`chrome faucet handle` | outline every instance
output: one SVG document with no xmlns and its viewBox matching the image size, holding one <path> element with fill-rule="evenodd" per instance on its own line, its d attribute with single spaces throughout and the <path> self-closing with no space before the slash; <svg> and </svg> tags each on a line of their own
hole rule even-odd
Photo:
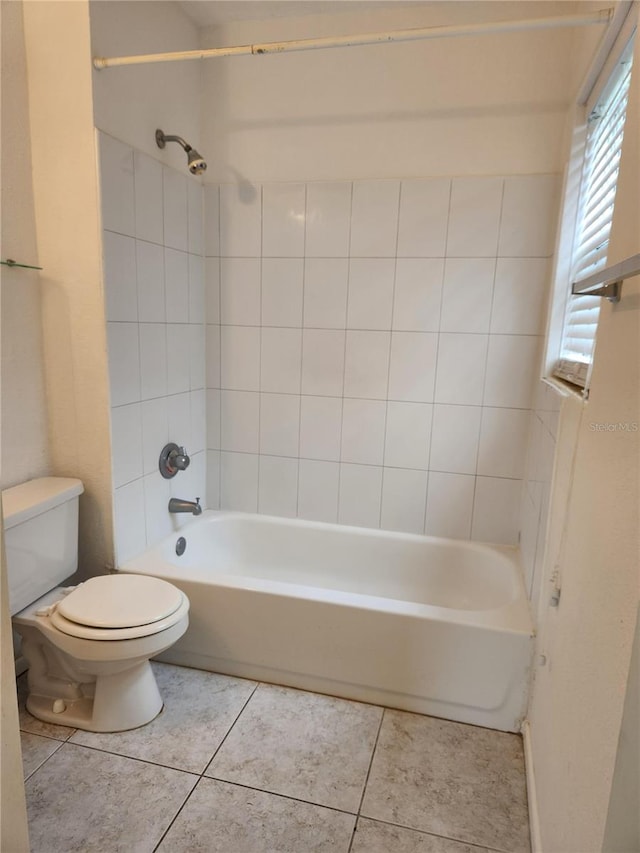
<svg viewBox="0 0 640 853">
<path fill-rule="evenodd" d="M 173 477 L 180 471 L 186 470 L 190 463 L 190 459 L 184 447 L 181 447 L 174 443 L 169 443 L 162 449 L 159 461 L 159 469 L 161 474 L 165 479 L 169 479 Z"/>
</svg>

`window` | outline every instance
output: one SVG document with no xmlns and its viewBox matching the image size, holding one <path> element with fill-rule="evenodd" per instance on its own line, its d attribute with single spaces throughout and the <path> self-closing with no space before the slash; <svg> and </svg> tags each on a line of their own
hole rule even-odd
<svg viewBox="0 0 640 853">
<path fill-rule="evenodd" d="M 577 215 L 570 266 L 570 282 L 579 281 L 606 267 L 609 238 L 612 223 L 628 96 L 631 74 L 633 41 L 627 47 L 589 115 L 581 174 Z M 596 296 L 569 296 L 567 306 L 559 358 L 554 368 L 553 374 L 582 388 L 587 386 L 593 355 L 601 298 Z"/>
</svg>

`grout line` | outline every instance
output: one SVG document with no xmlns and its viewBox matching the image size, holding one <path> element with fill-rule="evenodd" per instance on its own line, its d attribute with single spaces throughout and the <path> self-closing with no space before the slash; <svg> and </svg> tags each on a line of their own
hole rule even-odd
<svg viewBox="0 0 640 853">
<path fill-rule="evenodd" d="M 28 775 L 23 777 L 23 782 L 24 784 L 47 763 L 52 756 L 55 755 L 66 742 L 67 741 L 57 741 L 56 739 L 48 738 L 50 740 L 55 740 L 59 744 L 53 751 L 50 755 L 49 755 L 34 768 Z M 26 732 L 26 734 L 34 734 L 34 736 L 39 736 L 34 733 L 30 733 Z"/>
<path fill-rule="evenodd" d="M 343 344 L 342 392 L 340 398 L 340 435 L 338 469 L 338 481 L 336 515 L 336 523 L 340 523 L 341 492 L 342 482 L 342 454 L 344 419 L 344 411 L 346 368 L 347 344 L 348 330 L 347 332 L 350 288 L 351 272 L 351 245 L 354 191 L 354 182 L 352 181 L 350 187 L 350 202 L 348 240 L 349 253 L 347 265 L 347 280 L 345 314 L 345 324 Z"/>
<path fill-rule="evenodd" d="M 429 442 L 429 452 L 427 470 L 427 477 L 423 523 L 423 534 L 427 535 L 427 515 L 429 500 L 429 494 L 431 466 L 431 455 L 433 440 L 433 429 L 435 418 L 437 381 L 438 375 L 438 366 L 441 334 L 441 330 L 443 307 L 445 292 L 446 268 L 447 261 L 446 250 L 448 242 L 452 200 L 453 184 L 453 180 L 449 179 L 449 194 L 447 214 L 447 223 L 445 233 L 445 256 L 442 260 L 442 268 L 440 286 L 440 303 L 438 319 L 438 325 L 436 345 L 436 353 L 434 371 L 433 400 L 432 404 L 431 423 Z"/>
<path fill-rule="evenodd" d="M 370 759 L 356 815 L 356 821 L 355 821 L 351 839 L 347 853 L 351 853 L 352 848 L 355 837 L 363 803 L 373 764 L 374 758 L 379 740 L 382 727 L 386 713 L 386 708 L 382 706 L 382 712 L 380 720 L 372 750 Z"/>
<path fill-rule="evenodd" d="M 302 296 L 300 322 L 301 322 L 300 335 L 300 366 L 298 402 L 298 437 L 296 453 L 297 466 L 296 487 L 296 508 L 295 517 L 299 518 L 300 488 L 300 457 L 301 435 L 301 409 L 303 366 L 304 334 L 304 314 L 305 300 L 306 266 L 307 224 L 308 219 L 307 215 L 308 201 L 308 184 L 304 183 L 304 207 L 305 211 L 304 220 L 303 246 L 302 271 Z"/>
<path fill-rule="evenodd" d="M 159 839 L 157 843 L 153 848 L 153 853 L 157 851 L 167 835 L 180 815 L 196 789 L 202 777 L 200 776 L 195 782 L 192 788 L 189 792 L 173 817 Z"/>
</svg>

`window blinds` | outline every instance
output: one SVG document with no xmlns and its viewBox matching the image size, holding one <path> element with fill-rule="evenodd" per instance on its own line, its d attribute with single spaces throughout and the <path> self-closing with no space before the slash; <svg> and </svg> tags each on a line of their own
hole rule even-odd
<svg viewBox="0 0 640 853">
<path fill-rule="evenodd" d="M 626 51 L 605 91 L 590 115 L 583 163 L 578 214 L 571 267 L 571 281 L 580 281 L 605 267 L 614 207 L 632 65 L 630 49 Z M 584 388 L 586 384 L 593 355 L 601 298 L 588 296 L 570 296 L 567 307 L 560 357 L 554 371 L 556 375 Z"/>
</svg>

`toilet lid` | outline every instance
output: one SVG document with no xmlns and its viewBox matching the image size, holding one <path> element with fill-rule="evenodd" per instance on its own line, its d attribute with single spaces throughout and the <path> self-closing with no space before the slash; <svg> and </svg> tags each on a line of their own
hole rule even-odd
<svg viewBox="0 0 640 853">
<path fill-rule="evenodd" d="M 141 575 L 116 574 L 91 578 L 83 583 L 58 603 L 57 610 L 65 619 L 82 626 L 103 629 L 131 628 L 155 623 L 173 614 L 180 606 L 183 600 L 182 592 L 169 583 L 157 578 Z"/>
</svg>

